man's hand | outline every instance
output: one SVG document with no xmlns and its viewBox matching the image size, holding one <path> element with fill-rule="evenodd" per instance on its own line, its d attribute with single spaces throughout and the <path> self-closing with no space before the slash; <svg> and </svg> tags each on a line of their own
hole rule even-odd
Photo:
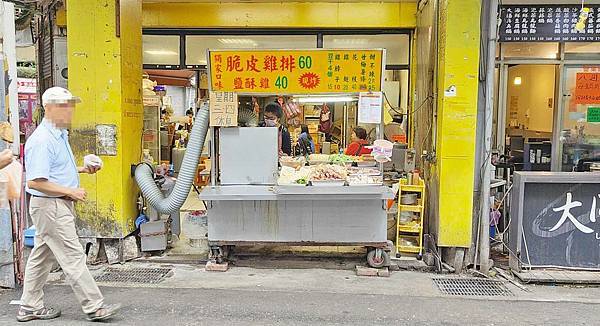
<svg viewBox="0 0 600 326">
<path fill-rule="evenodd" d="M 101 170 L 101 167 L 99 166 L 90 166 L 86 167 L 79 167 L 78 170 L 79 173 L 94 174 Z"/>
<path fill-rule="evenodd" d="M 68 195 L 69 198 L 75 201 L 85 201 L 87 194 L 84 188 L 75 188 L 70 191 Z"/>
<path fill-rule="evenodd" d="M 14 157 L 12 152 L 10 149 L 6 149 L 1 152 L 0 153 L 0 169 L 2 169 L 10 164 L 14 161 Z"/>
</svg>

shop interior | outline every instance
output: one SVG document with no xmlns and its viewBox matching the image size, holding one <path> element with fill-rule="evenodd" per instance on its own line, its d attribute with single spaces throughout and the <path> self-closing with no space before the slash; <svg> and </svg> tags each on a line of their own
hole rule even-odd
<svg viewBox="0 0 600 326">
<path fill-rule="evenodd" d="M 159 100 L 153 112 L 158 111 L 160 123 L 159 145 L 145 141 L 144 161 L 164 164 L 176 174 L 179 169 L 192 122 L 198 108 L 208 99 L 207 49 L 297 49 L 330 48 L 342 49 L 361 48 L 386 48 L 387 58 L 383 89 L 385 96 L 385 122 L 384 135 L 387 140 L 407 143 L 408 120 L 405 116 L 409 106 L 409 71 L 410 32 L 402 30 L 392 31 L 352 31 L 352 35 L 337 31 L 328 33 L 297 32 L 286 34 L 272 34 L 268 31 L 260 31 L 253 35 L 232 31 L 217 34 L 167 31 L 163 30 L 145 30 L 143 37 L 143 58 L 146 83 L 154 89 L 148 95 L 157 95 Z M 239 96 L 239 125 L 259 125 L 263 119 L 263 109 L 266 104 L 273 101 L 279 101 L 284 109 L 286 125 L 293 141 L 298 140 L 303 125 L 307 127 L 314 142 L 314 154 L 327 154 L 338 153 L 349 145 L 353 129 L 358 126 L 366 127 L 368 143 L 372 143 L 376 138 L 376 127 L 357 124 L 357 109 L 358 97 L 265 97 Z M 188 114 L 191 109 L 192 121 L 188 121 Z M 150 135 L 144 139 L 153 139 Z M 154 119 L 150 124 L 155 125 Z"/>
<path fill-rule="evenodd" d="M 557 67 L 553 65 L 516 65 L 508 67 L 508 78 L 509 82 L 507 86 L 508 112 L 506 119 L 506 145 L 509 150 L 508 154 L 511 158 L 510 162 L 514 163 L 515 170 L 534 171 L 550 171 L 552 148 L 552 135 L 554 112 L 555 108 L 556 72 Z"/>
<path fill-rule="evenodd" d="M 281 167 L 279 183 L 285 184 L 285 179 L 298 179 L 298 164 L 314 169 L 324 163 L 325 174 L 332 172 L 327 167 L 342 165 L 343 175 L 349 174 L 346 184 L 384 186 L 378 196 L 386 196 L 392 187 L 399 194 L 399 181 L 415 168 L 415 152 L 408 148 L 408 122 L 407 115 L 410 105 L 410 31 L 395 31 L 367 32 L 355 31 L 344 34 L 339 32 L 278 35 L 245 35 L 229 31 L 223 35 L 191 35 L 185 34 L 169 35 L 164 31 L 144 31 L 143 40 L 144 72 L 144 108 L 143 161 L 160 167 L 157 172 L 176 177 L 180 170 L 193 123 L 209 96 L 208 88 L 207 49 L 309 49 L 319 48 L 344 49 L 386 49 L 386 60 L 382 78 L 383 124 L 358 124 L 358 91 L 325 95 L 238 95 L 238 127 L 262 126 L 267 103 L 278 102 L 283 109 L 282 123 L 290 133 L 292 151 L 291 156 L 278 160 Z M 413 255 L 422 254 L 422 235 L 424 222 L 423 217 L 424 184 L 416 172 L 415 184 L 409 184 L 414 193 L 407 193 L 408 199 L 402 201 L 406 211 L 399 212 L 401 206 L 392 199 L 382 213 L 387 222 L 387 232 L 376 246 L 383 247 L 384 241 L 391 240 L 402 246 L 405 252 Z M 390 161 L 382 165 L 375 163 L 372 155 L 348 152 L 349 145 L 356 139 L 355 128 L 362 127 L 366 133 L 366 144 L 373 145 L 378 138 L 393 142 L 393 154 Z M 200 159 L 194 185 L 197 193 L 201 192 L 200 188 L 211 183 L 222 182 L 223 167 L 209 157 L 212 136 L 209 135 Z M 314 147 L 308 152 L 304 151 L 299 140 L 303 129 L 307 130 Z M 179 217 L 172 216 L 174 233 L 179 234 Z M 193 192 L 181 211 L 189 210 L 191 197 L 199 198 Z M 217 134 L 218 139 L 224 141 L 224 135 Z M 240 128 L 250 131 L 257 128 Z M 381 197 L 377 205 L 381 209 Z M 220 171 L 220 177 L 213 172 Z M 290 168 L 297 169 L 293 174 Z"/>
<path fill-rule="evenodd" d="M 600 58 L 597 52 L 600 48 L 599 43 L 501 43 L 497 52 L 498 57 L 496 107 L 495 147 L 498 160 L 510 165 L 511 169 L 519 171 L 589 171 L 600 158 L 600 124 L 594 121 L 595 109 L 600 104 L 597 99 L 590 100 L 598 90 L 595 86 L 595 81 L 586 82 L 581 79 L 587 76 L 594 79 L 600 71 Z"/>
</svg>

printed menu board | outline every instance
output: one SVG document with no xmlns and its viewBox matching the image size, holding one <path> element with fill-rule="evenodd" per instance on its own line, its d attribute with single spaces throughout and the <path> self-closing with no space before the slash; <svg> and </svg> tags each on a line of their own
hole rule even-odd
<svg viewBox="0 0 600 326">
<path fill-rule="evenodd" d="M 589 8 L 589 11 L 584 30 L 578 31 L 574 28 L 579 19 L 582 6 L 577 4 L 567 5 L 502 5 L 500 8 L 500 15 L 501 23 L 499 31 L 499 42 L 600 42 L 600 4 L 589 4 L 585 3 L 585 8 Z"/>
<path fill-rule="evenodd" d="M 384 50 L 237 50 L 209 51 L 210 65 L 211 90 L 242 93 L 299 94 L 352 93 L 381 91 L 382 62 Z"/>
</svg>

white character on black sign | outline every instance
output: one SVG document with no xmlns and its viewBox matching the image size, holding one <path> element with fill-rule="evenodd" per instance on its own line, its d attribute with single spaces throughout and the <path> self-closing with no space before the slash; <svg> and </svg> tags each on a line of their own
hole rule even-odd
<svg viewBox="0 0 600 326">
<path fill-rule="evenodd" d="M 561 217 L 556 225 L 549 230 L 551 232 L 555 231 L 561 227 L 565 222 L 568 218 L 575 226 L 579 230 L 584 233 L 592 233 L 593 231 L 592 229 L 580 223 L 574 216 L 570 211 L 572 208 L 581 207 L 582 203 L 579 201 L 572 201 L 572 193 L 568 192 L 566 195 L 566 205 L 557 208 L 553 208 L 553 212 L 558 212 L 562 211 Z"/>
</svg>

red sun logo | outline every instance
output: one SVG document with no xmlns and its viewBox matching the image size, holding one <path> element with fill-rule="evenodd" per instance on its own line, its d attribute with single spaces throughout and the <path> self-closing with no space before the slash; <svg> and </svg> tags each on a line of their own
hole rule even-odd
<svg viewBox="0 0 600 326">
<path fill-rule="evenodd" d="M 310 72 L 302 74 L 299 78 L 299 82 L 302 87 L 306 89 L 312 89 L 316 88 L 319 84 L 320 82 L 320 78 L 317 74 Z"/>
</svg>

